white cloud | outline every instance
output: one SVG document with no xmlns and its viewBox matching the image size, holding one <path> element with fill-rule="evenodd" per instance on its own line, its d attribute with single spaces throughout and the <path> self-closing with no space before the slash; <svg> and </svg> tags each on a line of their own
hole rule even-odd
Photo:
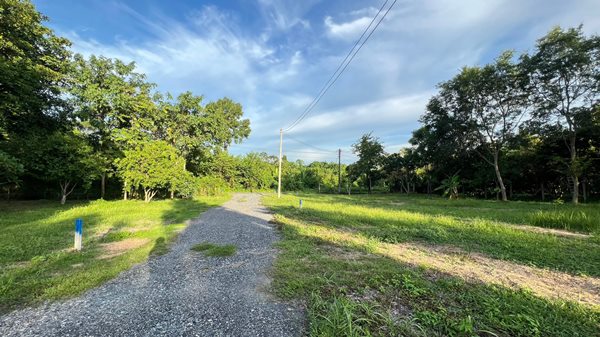
<svg viewBox="0 0 600 337">
<path fill-rule="evenodd" d="M 328 30 L 328 35 L 335 38 L 348 39 L 357 39 L 367 26 L 372 19 L 371 17 L 361 17 L 351 21 L 338 24 L 334 22 L 333 18 L 330 16 L 326 16 L 324 22 L 324 23 Z"/>
<path fill-rule="evenodd" d="M 148 37 L 136 41 L 124 38 L 100 42 L 71 31 L 67 35 L 74 43 L 74 49 L 87 55 L 94 53 L 136 62 L 141 70 L 162 89 L 177 93 L 184 90 L 191 90 L 210 99 L 229 96 L 243 104 L 247 115 L 251 120 L 253 132 L 249 140 L 233 150 L 242 152 L 264 148 L 277 150 L 279 128 L 288 126 L 307 106 L 379 9 L 379 3 L 359 1 L 328 2 L 283 0 L 257 0 L 256 7 L 260 24 L 252 29 L 240 26 L 238 13 L 224 11 L 214 6 L 206 6 L 188 15 L 187 21 L 174 21 L 168 17 L 146 17 L 124 5 L 118 5 L 133 23 L 145 27 Z M 563 1 L 473 0 L 457 1 L 451 0 L 407 1 L 398 2 L 345 72 L 307 118 L 293 130 L 293 135 L 314 145 L 325 148 L 344 148 L 344 157 L 352 158 L 348 148 L 361 134 L 371 131 L 385 141 L 387 151 L 396 152 L 405 145 L 437 83 L 450 78 L 463 66 L 485 63 L 508 47 L 520 51 L 533 48 L 534 41 L 556 24 L 568 27 L 584 23 L 587 32 L 600 33 L 600 0 Z M 317 154 L 290 154 L 291 159 L 327 159 Z M 285 143 L 289 151 L 309 151 L 298 144 Z M 348 8 L 345 13 L 338 8 Z"/>
</svg>

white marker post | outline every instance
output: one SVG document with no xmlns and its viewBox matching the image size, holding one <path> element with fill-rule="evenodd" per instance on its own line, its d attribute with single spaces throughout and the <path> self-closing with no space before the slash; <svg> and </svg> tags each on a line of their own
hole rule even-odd
<svg viewBox="0 0 600 337">
<path fill-rule="evenodd" d="M 302 199 L 300 199 L 299 202 L 299 208 L 302 209 L 303 203 Z"/>
<path fill-rule="evenodd" d="M 82 219 L 76 219 L 75 224 L 75 233 L 74 246 L 75 250 L 80 251 L 81 251 L 82 247 L 82 231 L 83 223 Z"/>
</svg>

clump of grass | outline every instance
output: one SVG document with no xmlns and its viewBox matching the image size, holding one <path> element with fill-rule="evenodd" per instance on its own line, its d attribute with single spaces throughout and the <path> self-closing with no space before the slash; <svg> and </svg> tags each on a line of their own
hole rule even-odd
<svg viewBox="0 0 600 337">
<path fill-rule="evenodd" d="M 528 220 L 531 225 L 550 228 L 557 228 L 566 230 L 570 230 L 586 232 L 591 232 L 598 228 L 598 219 L 595 218 L 582 211 L 542 211 L 540 210 L 529 215 Z"/>
<path fill-rule="evenodd" d="M 350 300 L 343 296 L 337 296 L 327 300 L 314 292 L 311 296 L 309 310 L 310 332 L 310 336 L 364 336 L 383 335 L 384 330 L 388 335 L 394 335 L 395 329 L 392 318 L 375 303 L 361 302 Z"/>
<path fill-rule="evenodd" d="M 231 256 L 235 254 L 237 249 L 235 245 L 230 244 L 222 245 L 215 244 L 208 242 L 204 242 L 195 245 L 190 249 L 199 252 L 203 252 L 205 256 L 216 257 L 222 257 Z"/>
</svg>

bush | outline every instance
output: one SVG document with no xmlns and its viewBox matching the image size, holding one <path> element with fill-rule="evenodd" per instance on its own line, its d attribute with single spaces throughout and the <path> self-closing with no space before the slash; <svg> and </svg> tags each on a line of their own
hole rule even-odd
<svg viewBox="0 0 600 337">
<path fill-rule="evenodd" d="M 196 184 L 197 184 L 196 195 L 201 196 L 207 196 L 218 195 L 228 191 L 229 188 L 227 182 L 223 178 L 216 176 L 209 175 L 198 178 Z"/>
</svg>

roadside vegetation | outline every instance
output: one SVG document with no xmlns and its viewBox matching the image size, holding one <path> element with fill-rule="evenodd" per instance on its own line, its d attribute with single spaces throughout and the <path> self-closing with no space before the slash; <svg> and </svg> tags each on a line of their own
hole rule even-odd
<svg viewBox="0 0 600 337">
<path fill-rule="evenodd" d="M 599 205 L 595 204 L 580 207 L 529 202 L 513 202 L 507 203 L 472 200 L 449 200 L 416 196 L 380 195 L 343 196 L 300 194 L 301 195 L 267 196 L 263 200 L 276 214 L 276 220 L 282 229 L 284 240 L 278 245 L 282 250 L 275 265 L 275 291 L 285 298 L 300 298 L 306 301 L 309 309 L 310 334 L 314 336 L 363 336 L 368 335 L 397 336 L 595 336 L 600 325 L 600 242 Z M 576 225 L 573 212 L 581 218 L 593 219 L 584 226 Z M 303 209 L 298 208 L 298 198 L 303 198 Z"/>
<path fill-rule="evenodd" d="M 138 200 L 122 201 L 97 201 L 86 203 L 75 203 L 62 206 L 55 202 L 43 201 L 20 201 L 0 204 L 0 313 L 25 305 L 35 304 L 44 300 L 62 298 L 77 295 L 110 279 L 123 271 L 155 254 L 159 255 L 166 253 L 171 242 L 179 232 L 185 229 L 187 220 L 196 217 L 202 212 L 225 201 L 229 196 L 205 197 L 192 200 L 163 200 L 147 204 Z M 73 251 L 73 241 L 74 223 L 77 218 L 83 219 L 83 250 L 79 252 Z"/>
</svg>

